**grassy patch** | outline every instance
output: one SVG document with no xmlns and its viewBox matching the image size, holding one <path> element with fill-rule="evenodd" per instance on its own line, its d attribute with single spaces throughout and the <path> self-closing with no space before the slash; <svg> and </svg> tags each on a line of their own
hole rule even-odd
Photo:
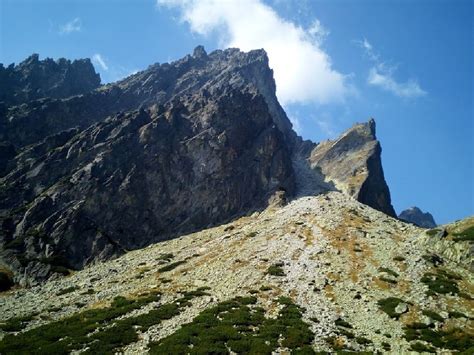
<svg viewBox="0 0 474 355">
<path fill-rule="evenodd" d="M 256 305 L 256 297 L 238 297 L 231 300 L 223 302 L 214 307 L 204 310 L 190 323 L 186 324 L 169 336 L 154 343 L 150 343 L 150 354 L 179 354 L 183 353 L 204 354 L 228 354 L 229 350 L 241 354 L 270 354 L 280 346 L 287 347 L 294 353 L 314 354 L 310 345 L 314 337 L 307 324 L 302 321 L 301 309 L 286 298 L 279 298 L 278 303 L 283 301 L 284 307 L 275 319 L 268 319 L 264 317 L 264 310 Z"/>
<path fill-rule="evenodd" d="M 174 257 L 175 256 L 171 253 L 161 253 L 156 260 L 159 261 L 163 261 L 167 262 L 171 261 Z"/>
<path fill-rule="evenodd" d="M 456 311 L 450 311 L 449 313 L 448 311 L 449 317 L 450 318 L 464 318 L 468 319 L 468 316 L 463 313 Z"/>
<path fill-rule="evenodd" d="M 353 328 L 351 324 L 346 321 L 342 320 L 344 319 L 339 318 L 337 320 L 336 318 L 335 324 L 336 326 L 343 327 L 351 329 Z"/>
<path fill-rule="evenodd" d="M 159 300 L 159 294 L 151 293 L 136 299 L 129 299 L 119 296 L 114 299 L 110 307 L 87 310 L 61 320 L 52 322 L 19 334 L 5 336 L 0 343 L 0 353 L 5 354 L 19 353 L 24 354 L 65 354 L 87 348 L 85 353 L 92 354 L 113 354 L 117 348 L 127 345 L 138 340 L 136 329 L 146 330 L 152 325 L 159 324 L 162 320 L 171 318 L 180 313 L 183 308 L 187 306 L 192 298 L 206 294 L 202 289 L 185 293 L 178 301 L 162 305 L 145 314 L 133 317 L 116 319 L 126 314 L 145 305 Z"/>
<path fill-rule="evenodd" d="M 179 261 L 168 264 L 158 269 L 159 272 L 165 272 L 170 271 L 187 262 L 185 261 L 181 260 L 183 261 Z"/>
<path fill-rule="evenodd" d="M 377 302 L 380 309 L 387 314 L 392 318 L 398 319 L 399 318 L 401 314 L 396 312 L 395 310 L 400 303 L 404 303 L 405 302 L 401 299 L 394 297 L 390 297 L 388 298 L 382 299 Z"/>
<path fill-rule="evenodd" d="M 410 325 L 405 327 L 405 339 L 408 341 L 418 341 L 411 345 L 412 349 L 416 351 L 423 351 L 436 352 L 437 349 L 448 349 L 461 352 L 466 351 L 467 354 L 474 346 L 474 339 L 462 329 L 458 328 L 452 328 L 449 330 L 434 330 L 427 327 L 422 327 Z M 430 345 L 425 345 L 419 341 L 427 342 Z M 421 345 L 425 346 L 426 348 L 422 349 Z"/>
<path fill-rule="evenodd" d="M 15 332 L 23 330 L 31 320 L 33 320 L 37 313 L 36 313 L 29 315 L 25 316 L 12 318 L 0 323 L 0 329 L 6 332 Z"/>
<path fill-rule="evenodd" d="M 267 274 L 274 276 L 285 276 L 285 274 L 283 268 L 278 264 L 274 264 L 269 267 L 267 271 Z"/>
<path fill-rule="evenodd" d="M 371 340 L 364 337 L 359 337 L 361 336 L 357 337 L 356 336 L 355 340 L 358 344 L 363 345 L 373 344 Z"/>
<path fill-rule="evenodd" d="M 453 233 L 453 240 L 456 242 L 466 241 L 470 242 L 474 242 L 474 226 L 472 226 L 465 229 L 461 232 L 457 233 Z"/>
<path fill-rule="evenodd" d="M 380 267 L 379 270 L 380 272 L 384 272 L 388 274 L 393 276 L 393 277 L 397 278 L 399 275 L 398 273 L 388 268 L 382 267 Z"/>
<path fill-rule="evenodd" d="M 383 277 L 379 277 L 379 280 L 392 284 L 397 284 L 397 280 L 395 280 L 385 277 L 381 276 Z"/>
<path fill-rule="evenodd" d="M 66 288 L 59 291 L 57 293 L 58 296 L 63 295 L 74 292 L 75 291 L 79 289 L 80 288 L 76 286 L 72 286 L 67 288 Z"/>
<path fill-rule="evenodd" d="M 428 234 L 430 236 L 434 236 L 438 234 L 438 233 L 442 231 L 439 229 L 434 228 L 436 229 L 431 229 L 427 231 L 426 230 L 426 234 Z"/>
<path fill-rule="evenodd" d="M 431 310 L 424 310 L 423 309 L 422 314 L 428 317 L 433 320 L 440 322 L 443 322 L 444 320 L 444 318 L 442 316 L 435 312 Z"/>
<path fill-rule="evenodd" d="M 427 293 L 428 295 L 443 294 L 459 294 L 459 289 L 457 281 L 461 279 L 458 275 L 440 269 L 435 273 L 430 272 L 423 274 L 425 275 L 421 278 L 421 282 L 427 285 L 429 289 Z"/>
</svg>

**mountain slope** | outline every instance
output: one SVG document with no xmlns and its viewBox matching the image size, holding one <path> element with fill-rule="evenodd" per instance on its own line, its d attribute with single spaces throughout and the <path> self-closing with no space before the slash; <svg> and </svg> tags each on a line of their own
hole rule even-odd
<svg viewBox="0 0 474 355">
<path fill-rule="evenodd" d="M 473 346 L 473 278 L 468 269 L 433 252 L 425 239 L 432 237 L 415 226 L 401 222 L 356 201 L 339 192 L 331 192 L 317 196 L 298 198 L 283 207 L 272 207 L 223 225 L 130 252 L 115 260 L 90 266 L 68 277 L 49 282 L 31 289 L 18 289 L 3 295 L 0 307 L 0 319 L 11 321 L 14 317 L 25 317 L 18 323 L 25 337 L 6 335 L 0 343 L 1 352 L 29 338 L 22 346 L 36 346 L 36 336 L 44 333 L 42 325 L 50 323 L 49 334 L 58 331 L 69 340 L 56 343 L 57 349 L 79 349 L 83 347 L 122 350 L 127 354 L 158 353 L 164 349 L 191 349 L 187 344 L 208 350 L 225 345 L 234 350 L 247 346 L 265 354 L 267 349 L 318 351 L 352 350 L 405 352 L 411 349 L 418 351 L 449 351 L 466 350 Z M 75 318 L 64 324 L 52 322 L 94 308 L 95 317 L 109 317 L 106 322 L 91 326 L 97 333 L 89 338 L 79 338 L 77 333 L 68 333 L 68 323 L 84 327 L 88 318 Z M 269 343 L 249 342 L 248 335 L 255 331 L 250 324 L 259 324 L 263 332 L 255 339 L 264 339 Z M 130 305 L 119 299 L 110 306 L 112 299 L 119 295 L 138 300 Z M 472 218 L 452 230 L 472 228 L 474 222 Z M 239 331 L 230 338 L 227 332 L 234 332 L 225 324 L 236 324 Z M 279 327 L 282 338 L 272 333 L 270 327 Z M 220 311 L 224 324 L 211 316 Z M 466 251 L 470 249 L 468 241 L 458 241 Z M 204 324 L 211 329 L 204 333 L 199 330 Z M 193 331 L 194 337 L 188 338 L 187 331 Z"/>
</svg>

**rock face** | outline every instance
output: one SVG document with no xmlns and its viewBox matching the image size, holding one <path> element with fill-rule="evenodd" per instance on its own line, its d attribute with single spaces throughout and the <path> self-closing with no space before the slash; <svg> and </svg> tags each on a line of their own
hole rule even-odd
<svg viewBox="0 0 474 355">
<path fill-rule="evenodd" d="M 63 99 L 56 95 L 36 100 L 29 94 L 20 100 L 28 101 L 19 106 L 0 106 L 0 265 L 14 272 L 15 281 L 24 283 L 49 277 L 53 273 L 67 273 L 67 269 L 79 269 L 88 264 L 114 257 L 130 250 L 223 222 L 270 205 L 279 209 L 295 196 L 312 195 L 336 188 L 368 205 L 394 216 L 380 161 L 380 145 L 375 139 L 375 122 L 355 126 L 336 141 L 317 145 L 297 137 L 275 94 L 275 84 L 265 51 L 257 50 L 246 53 L 233 49 L 208 53 L 198 46 L 192 54 L 172 63 L 156 64 L 121 81 Z M 25 62 L 36 62 L 34 56 Z M 9 97 L 19 97 L 14 91 Z"/>
<path fill-rule="evenodd" d="M 357 124 L 334 141 L 325 141 L 316 146 L 311 152 L 309 159 L 312 168 L 322 173 L 326 181 L 334 184 L 335 188 L 353 197 L 359 201 L 385 213 L 391 216 L 397 216 L 391 204 L 390 192 L 384 178 L 381 160 L 381 147 L 379 142 L 376 138 L 375 122 L 372 118 L 368 123 Z"/>
<path fill-rule="evenodd" d="M 94 68 L 89 59 L 84 59 L 76 60 L 72 62 L 63 58 L 56 61 L 49 58 L 40 61 L 38 54 L 34 54 L 16 66 L 12 64 L 7 67 L 0 65 L 0 102 L 4 102 L 7 106 L 11 106 L 46 97 L 57 98 L 62 98 L 85 93 L 96 88 L 100 85 L 100 76 L 95 72 Z"/>
<path fill-rule="evenodd" d="M 284 190 L 290 195 L 294 192 L 294 177 L 291 164 L 291 144 L 295 137 L 290 124 L 274 95 L 274 84 L 265 51 L 244 53 L 237 50 L 216 51 L 208 56 L 203 50 L 172 64 L 156 65 L 114 86 L 103 88 L 83 96 L 51 102 L 48 107 L 38 107 L 38 119 L 53 125 L 65 110 L 74 110 L 68 121 L 81 123 L 85 113 L 74 105 L 88 106 L 90 112 L 105 103 L 103 110 L 97 110 L 93 119 L 98 122 L 86 128 L 71 128 L 48 136 L 39 142 L 20 150 L 9 163 L 10 169 L 2 181 L 0 209 L 3 217 L 4 260 L 16 269 L 25 269 L 27 275 L 47 276 L 52 265 L 77 269 L 91 262 L 108 258 L 184 232 L 203 228 L 265 205 L 274 192 Z M 141 105 L 140 109 L 101 118 L 100 114 Z M 30 120 L 31 116 L 25 115 L 21 119 Z"/>
<path fill-rule="evenodd" d="M 428 212 L 424 213 L 417 207 L 412 207 L 403 211 L 399 214 L 398 218 L 402 220 L 416 225 L 425 228 L 433 228 L 437 226 L 437 225 L 432 215 Z"/>
</svg>

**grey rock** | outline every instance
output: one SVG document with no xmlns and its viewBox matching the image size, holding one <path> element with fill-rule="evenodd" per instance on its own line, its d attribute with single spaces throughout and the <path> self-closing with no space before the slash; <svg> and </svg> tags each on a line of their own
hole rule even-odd
<svg viewBox="0 0 474 355">
<path fill-rule="evenodd" d="M 343 134 L 336 140 L 322 142 L 313 149 L 309 158 L 312 168 L 321 172 L 327 180 L 333 183 L 336 188 L 363 203 L 394 217 L 397 216 L 391 204 L 390 192 L 385 180 L 381 160 L 381 147 L 379 142 L 376 138 L 375 122 L 372 118 L 367 123 L 357 124 Z"/>
<path fill-rule="evenodd" d="M 403 314 L 407 312 L 408 312 L 408 305 L 406 303 L 400 302 L 396 307 L 394 311 L 398 314 Z"/>
<path fill-rule="evenodd" d="M 85 93 L 99 87 L 100 83 L 100 76 L 96 73 L 90 59 L 82 59 L 71 61 L 61 58 L 56 61 L 50 58 L 43 60 L 39 60 L 39 54 L 34 54 L 16 66 L 12 64 L 5 68 L 2 63 L 0 66 L 0 102 L 4 102 L 8 106 L 12 106 L 47 97 L 56 98 L 62 98 Z"/>
<path fill-rule="evenodd" d="M 412 207 L 401 212 L 397 217 L 402 220 L 416 225 L 423 228 L 435 228 L 437 225 L 432 215 L 428 212 L 424 213 L 417 207 Z"/>
<path fill-rule="evenodd" d="M 21 149 L 11 164 L 12 169 L 2 180 L 0 211 L 4 225 L 11 227 L 2 229 L 3 251 L 2 258 L 17 274 L 42 280 L 58 267 L 79 269 L 92 262 L 107 259 L 146 245 L 228 220 L 233 217 L 267 206 L 268 198 L 278 191 L 285 191 L 290 197 L 294 191 L 294 176 L 291 163 L 291 142 L 296 137 L 286 116 L 276 100 L 274 84 L 265 51 L 255 51 L 245 53 L 232 49 L 214 52 L 207 56 L 197 49 L 199 60 L 189 56 L 175 63 L 152 67 L 117 84 L 144 108 L 104 118 L 84 129 L 79 127 L 50 134 L 37 143 Z M 79 111 L 87 103 L 89 113 L 96 110 L 94 97 L 106 101 L 100 89 L 85 96 L 55 102 L 49 114 L 59 118 L 65 108 Z M 105 96 L 113 96 L 114 89 L 105 89 Z M 71 114 L 71 123 L 82 119 Z M 127 101 L 120 94 L 117 99 Z M 44 109 L 38 108 L 42 118 Z M 161 91 L 164 96 L 154 96 Z M 280 195 L 280 203 L 286 198 Z M 169 92 L 162 91 L 170 86 Z"/>
</svg>

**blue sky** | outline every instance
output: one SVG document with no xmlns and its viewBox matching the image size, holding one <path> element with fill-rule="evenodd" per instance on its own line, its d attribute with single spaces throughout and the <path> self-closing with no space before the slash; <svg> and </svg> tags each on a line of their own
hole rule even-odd
<svg viewBox="0 0 474 355">
<path fill-rule="evenodd" d="M 291 1 L 287 0 L 240 0 L 237 7 L 232 1 L 194 0 L 76 1 L 0 0 L 0 63 L 18 63 L 32 53 L 39 53 L 41 57 L 91 58 L 104 82 L 114 81 L 153 63 L 177 59 L 192 51 L 196 45 L 203 44 L 208 51 L 233 45 L 246 49 L 265 47 L 275 71 L 279 98 L 300 135 L 316 141 L 335 137 L 354 123 L 373 117 L 377 120 L 377 133 L 383 149 L 383 164 L 396 212 L 414 205 L 431 212 L 439 223 L 445 223 L 474 214 L 473 63 L 473 6 L 470 0 L 403 0 L 398 1 L 336 0 Z"/>
</svg>

